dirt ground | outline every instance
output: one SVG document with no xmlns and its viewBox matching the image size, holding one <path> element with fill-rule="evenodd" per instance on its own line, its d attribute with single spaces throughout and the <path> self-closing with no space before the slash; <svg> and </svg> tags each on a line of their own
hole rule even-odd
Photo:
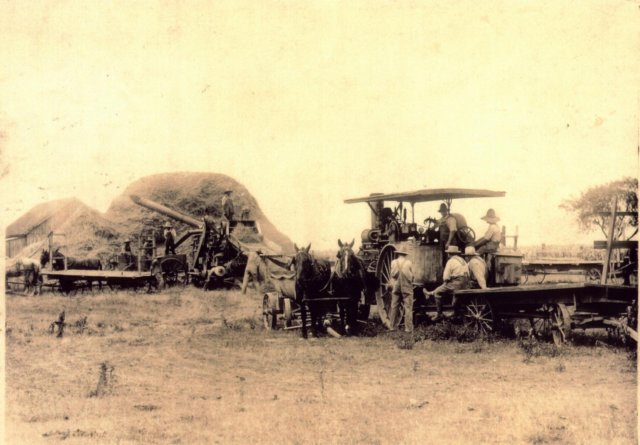
<svg viewBox="0 0 640 445">
<path fill-rule="evenodd" d="M 428 340 L 424 331 L 418 331 L 416 344 L 409 343 L 399 334 L 381 332 L 372 321 L 366 336 L 355 338 L 301 340 L 298 332 L 266 332 L 262 327 L 260 298 L 232 292 L 206 292 L 190 288 L 148 295 L 123 292 L 72 296 L 6 297 L 7 443 L 18 444 L 249 443 L 303 444 L 309 443 L 422 444 L 426 443 L 637 444 L 637 406 L 636 361 L 625 348 L 611 346 L 588 337 L 559 350 L 552 346 L 503 338 L 463 343 L 453 340 Z M 67 325 L 63 339 L 49 333 L 49 326 L 64 308 Z"/>
</svg>

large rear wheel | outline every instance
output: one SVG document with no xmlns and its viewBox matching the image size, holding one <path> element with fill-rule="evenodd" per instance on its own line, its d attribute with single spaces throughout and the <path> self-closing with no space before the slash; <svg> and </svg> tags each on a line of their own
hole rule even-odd
<svg viewBox="0 0 640 445">
<path fill-rule="evenodd" d="M 391 271 L 391 263 L 393 260 L 396 249 L 394 245 L 387 245 L 380 252 L 376 269 L 376 273 L 379 283 L 379 288 L 376 294 L 376 303 L 379 316 L 383 324 L 389 327 L 390 323 L 389 315 L 391 303 L 392 284 Z"/>
</svg>

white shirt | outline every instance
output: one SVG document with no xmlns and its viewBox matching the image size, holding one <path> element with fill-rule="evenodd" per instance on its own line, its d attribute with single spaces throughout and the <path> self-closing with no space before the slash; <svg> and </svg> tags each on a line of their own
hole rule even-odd
<svg viewBox="0 0 640 445">
<path fill-rule="evenodd" d="M 443 275 L 443 280 L 448 281 L 451 279 L 463 276 L 469 276 L 469 270 L 468 266 L 466 262 L 462 257 L 458 256 L 452 256 L 446 263 Z"/>
<path fill-rule="evenodd" d="M 497 223 L 491 223 L 488 228 L 483 238 L 489 241 L 499 242 L 501 239 L 501 230 Z"/>
<path fill-rule="evenodd" d="M 413 274 L 411 261 L 407 259 L 403 256 L 394 259 L 391 263 L 391 278 L 399 284 L 401 288 L 406 288 L 413 289 L 413 284 L 414 276 Z"/>
</svg>

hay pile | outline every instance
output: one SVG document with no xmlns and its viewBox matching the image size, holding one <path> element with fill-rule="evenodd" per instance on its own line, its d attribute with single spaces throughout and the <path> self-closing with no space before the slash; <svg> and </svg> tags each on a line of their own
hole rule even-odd
<svg viewBox="0 0 640 445">
<path fill-rule="evenodd" d="M 243 185 L 227 175 L 211 173 L 166 173 L 144 177 L 130 184 L 121 195 L 113 201 L 105 216 L 117 225 L 121 231 L 135 240 L 143 230 L 154 227 L 159 235 L 164 221 L 171 221 L 179 235 L 192 227 L 137 205 L 130 199 L 130 195 L 135 195 L 152 200 L 172 209 L 200 220 L 207 206 L 214 206 L 222 213 L 222 198 L 225 190 L 233 190 L 232 197 L 237 217 L 239 217 L 243 208 L 249 209 L 250 219 L 259 221 L 266 243 L 274 243 L 284 252 L 290 252 L 294 249 L 291 240 L 276 229 L 262 212 L 256 200 Z M 257 241 L 253 234 L 240 230 L 235 235 L 241 240 L 249 243 Z"/>
<path fill-rule="evenodd" d="M 54 237 L 54 244 L 61 247 L 62 253 L 80 258 L 97 257 L 105 261 L 120 250 L 124 240 L 130 238 L 135 252 L 142 236 L 150 236 L 155 229 L 156 243 L 162 243 L 162 224 L 170 219 L 180 236 L 192 227 L 137 205 L 128 197 L 133 194 L 155 201 L 172 209 L 198 219 L 202 218 L 206 206 L 213 206 L 222 211 L 221 202 L 224 190 L 232 190 L 236 215 L 239 216 L 243 208 L 249 209 L 250 219 L 258 220 L 262 230 L 265 244 L 283 252 L 292 252 L 293 243 L 274 227 L 263 214 L 257 202 L 244 186 L 226 175 L 209 173 L 165 173 L 142 178 L 130 184 L 119 197 L 115 199 L 105 214 L 101 214 L 75 198 L 49 202 L 38 205 L 7 227 L 7 236 L 13 236 L 29 232 L 44 221 L 48 221 L 51 230 L 65 235 Z M 46 239 L 25 247 L 16 257 L 37 257 L 47 243 Z M 253 233 L 241 227 L 235 235 L 242 241 L 249 243 L 259 241 Z M 190 250 L 190 242 L 185 242 L 178 251 L 185 253 Z"/>
<path fill-rule="evenodd" d="M 54 243 L 66 255 L 82 258 L 91 257 L 98 257 L 103 260 L 107 259 L 112 253 L 115 243 L 120 235 L 115 225 L 99 213 L 76 198 L 53 201 L 37 205 L 7 227 L 7 236 L 17 236 L 34 231 L 40 231 L 40 237 L 45 237 L 28 245 L 13 258 L 27 257 L 39 258 L 40 251 L 48 246 L 46 231 L 54 231 Z"/>
</svg>

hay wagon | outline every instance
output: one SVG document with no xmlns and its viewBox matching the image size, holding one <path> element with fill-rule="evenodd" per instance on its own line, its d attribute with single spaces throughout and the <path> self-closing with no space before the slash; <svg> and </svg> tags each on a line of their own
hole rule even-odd
<svg viewBox="0 0 640 445">
<path fill-rule="evenodd" d="M 456 292 L 464 308 L 463 320 L 466 326 L 480 333 L 493 331 L 500 320 L 508 318 L 528 318 L 537 331 L 552 334 L 557 344 L 565 340 L 571 327 L 618 327 L 635 336 L 635 318 L 629 315 L 637 299 L 637 287 L 587 283 L 528 286 L 521 286 L 523 268 L 522 254 L 500 251 L 486 256 L 488 271 L 487 289 L 472 289 Z M 422 316 L 437 309 L 428 303 L 421 289 L 432 289 L 441 284 L 445 261 L 444 247 L 436 218 L 428 217 L 418 224 L 415 216 L 416 204 L 441 201 L 450 209 L 454 200 L 476 198 L 493 198 L 506 196 L 504 191 L 453 189 L 426 189 L 412 192 L 388 194 L 373 194 L 366 197 L 347 199 L 345 203 L 367 203 L 371 212 L 371 227 L 362 231 L 359 257 L 366 266 L 368 279 L 373 285 L 362 296 L 362 312 L 367 313 L 374 304 L 383 323 L 388 324 L 391 298 L 390 283 L 391 262 L 397 249 L 405 251 L 413 264 L 414 278 L 414 313 L 401 316 Z M 459 231 L 459 244 L 464 245 L 474 241 L 474 230 L 467 228 Z M 453 309 L 445 303 L 445 310 Z"/>
<path fill-rule="evenodd" d="M 53 240 L 55 234 L 50 233 L 48 239 L 49 266 L 41 270 L 42 276 L 46 278 L 45 285 L 58 290 L 66 294 L 79 290 L 92 289 L 95 283 L 101 290 L 104 286 L 112 290 L 118 288 L 135 290 L 145 288 L 149 291 L 160 288 L 165 284 L 169 285 L 181 282 L 180 273 L 186 269 L 186 256 L 182 255 L 162 256 L 155 256 L 155 244 L 148 246 L 142 243 L 148 237 L 140 237 L 137 255 L 121 253 L 114 256 L 108 260 L 103 269 L 93 270 L 76 269 L 68 266 L 65 256 L 57 253 Z M 54 264 L 63 265 L 55 268 Z"/>
</svg>

